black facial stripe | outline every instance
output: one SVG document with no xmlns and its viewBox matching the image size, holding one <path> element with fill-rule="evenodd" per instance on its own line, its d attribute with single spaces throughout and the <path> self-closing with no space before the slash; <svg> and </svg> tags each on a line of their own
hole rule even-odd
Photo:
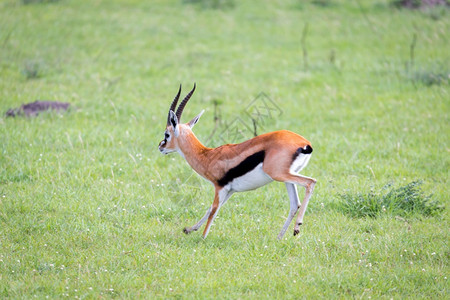
<svg viewBox="0 0 450 300">
<path fill-rule="evenodd" d="M 244 175 L 254 169 L 256 166 L 264 161 L 265 153 L 265 151 L 261 151 L 253 154 L 249 156 L 245 159 L 239 164 L 235 167 L 231 169 L 219 180 L 218 181 L 219 186 L 224 186 L 236 178 Z"/>
<path fill-rule="evenodd" d="M 313 151 L 312 147 L 309 145 L 308 144 L 305 148 L 301 148 L 301 147 L 297 149 L 295 153 L 293 155 L 293 161 L 295 161 L 298 156 L 298 155 L 303 154 L 311 154 Z"/>
</svg>

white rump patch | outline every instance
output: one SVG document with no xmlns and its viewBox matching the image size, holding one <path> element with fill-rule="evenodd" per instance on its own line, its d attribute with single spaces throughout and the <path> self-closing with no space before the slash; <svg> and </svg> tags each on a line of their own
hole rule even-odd
<svg viewBox="0 0 450 300">
<path fill-rule="evenodd" d="M 300 172 L 308 163 L 310 159 L 311 155 L 312 154 L 304 154 L 302 153 L 297 156 L 297 157 L 293 162 L 290 168 L 290 173 L 292 174 L 296 174 Z"/>
</svg>

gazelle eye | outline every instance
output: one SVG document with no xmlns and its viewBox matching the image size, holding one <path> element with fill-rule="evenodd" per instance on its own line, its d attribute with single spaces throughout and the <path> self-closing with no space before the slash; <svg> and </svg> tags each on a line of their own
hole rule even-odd
<svg viewBox="0 0 450 300">
<path fill-rule="evenodd" d="M 165 139 L 168 139 L 170 136 L 168 133 L 165 133 Z"/>
</svg>

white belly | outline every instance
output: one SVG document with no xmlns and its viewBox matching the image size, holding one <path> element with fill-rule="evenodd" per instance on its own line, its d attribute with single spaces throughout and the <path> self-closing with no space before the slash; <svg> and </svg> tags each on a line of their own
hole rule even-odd
<svg viewBox="0 0 450 300">
<path fill-rule="evenodd" d="M 273 181 L 273 179 L 263 171 L 262 166 L 262 162 L 251 171 L 242 176 L 236 178 L 231 181 L 227 186 L 231 191 L 241 192 L 255 189 L 265 185 Z"/>
</svg>

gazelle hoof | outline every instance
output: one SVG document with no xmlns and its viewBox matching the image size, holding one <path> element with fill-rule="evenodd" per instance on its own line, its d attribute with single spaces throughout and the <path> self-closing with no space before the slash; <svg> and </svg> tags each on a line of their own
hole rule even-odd
<svg viewBox="0 0 450 300">
<path fill-rule="evenodd" d="M 187 230 L 189 229 L 185 227 L 183 230 L 184 233 L 187 234 L 191 233 L 191 231 Z"/>
<path fill-rule="evenodd" d="M 300 231 L 297 229 L 295 229 L 294 232 L 293 236 L 294 235 L 295 237 L 298 233 L 299 234 Z"/>
</svg>

